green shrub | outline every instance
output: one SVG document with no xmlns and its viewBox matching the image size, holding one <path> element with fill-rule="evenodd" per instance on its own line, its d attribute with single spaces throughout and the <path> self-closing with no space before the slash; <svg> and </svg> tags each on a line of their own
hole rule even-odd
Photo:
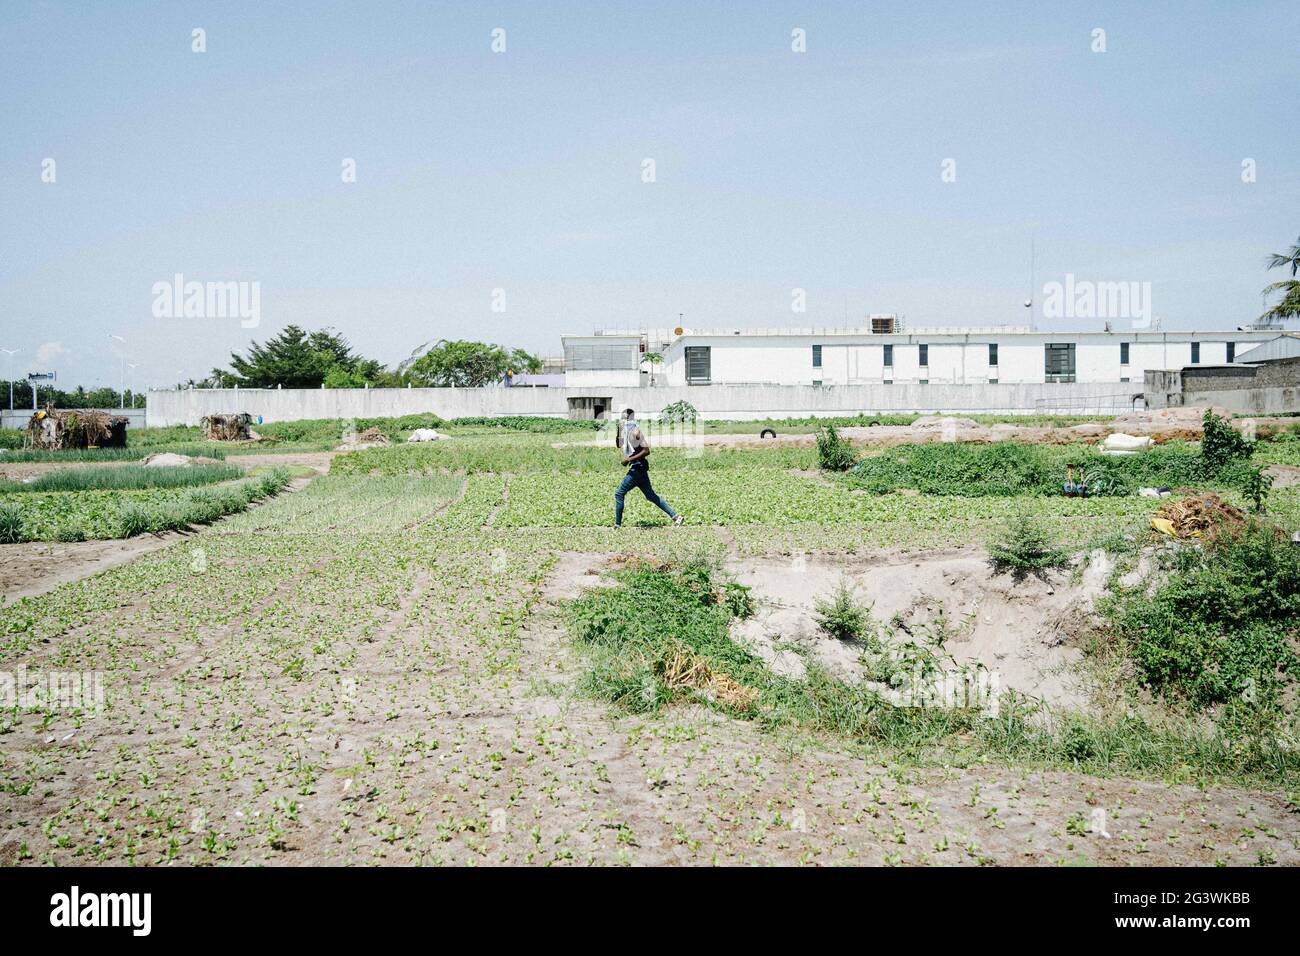
<svg viewBox="0 0 1300 956">
<path fill-rule="evenodd" d="M 680 400 L 663 407 L 659 417 L 659 423 L 664 424 L 694 423 L 698 417 L 697 409 L 690 403 L 684 400 Z"/>
<path fill-rule="evenodd" d="M 1265 511 L 1267 498 L 1273 483 L 1272 477 L 1266 473 L 1262 466 L 1246 466 L 1239 488 L 1244 498 L 1250 503 L 1252 512 L 1259 514 Z"/>
<path fill-rule="evenodd" d="M 1211 476 L 1217 474 L 1224 468 L 1234 462 L 1249 458 L 1253 450 L 1253 444 L 1236 431 L 1227 420 L 1207 409 L 1203 419 L 1203 436 L 1201 446 L 1201 454 L 1206 474 Z"/>
<path fill-rule="evenodd" d="M 834 471 L 847 471 L 857 463 L 857 455 L 851 443 L 840 437 L 834 425 L 827 425 L 817 433 L 816 443 L 819 467 L 823 470 Z"/>
<path fill-rule="evenodd" d="M 1053 544 L 1046 533 L 1026 515 L 1022 513 L 1014 518 L 1002 534 L 989 545 L 989 557 L 998 572 L 1009 571 L 1019 578 L 1031 573 L 1040 574 L 1049 569 L 1063 566 L 1069 561 L 1069 554 Z"/>
<path fill-rule="evenodd" d="M 871 622 L 870 612 L 858 602 L 846 581 L 841 581 L 831 599 L 820 599 L 814 602 L 814 618 L 821 629 L 829 635 L 843 642 L 861 642 L 865 637 Z"/>
<path fill-rule="evenodd" d="M 862 460 L 846 477 L 851 485 L 881 494 L 908 487 L 929 495 L 979 497 L 1011 497 L 1021 495 L 1060 496 L 1068 465 L 1083 470 L 1087 476 L 1088 494 L 1093 497 L 1130 495 L 1143 486 L 1187 486 L 1197 484 L 1203 476 L 1202 457 L 1181 443 L 1170 443 L 1133 456 L 1107 456 L 1088 446 L 1040 446 L 1007 441 L 988 444 L 953 442 L 900 445 Z M 1231 474 L 1223 479 L 1231 485 Z"/>
<path fill-rule="evenodd" d="M 1299 661 L 1292 643 L 1300 627 L 1300 551 L 1275 529 L 1254 521 L 1238 534 L 1222 534 L 1203 547 L 1182 547 L 1167 580 L 1151 596 L 1141 592 L 1125 594 L 1108 610 L 1118 632 L 1129 640 L 1142 682 L 1159 694 L 1185 699 L 1199 706 L 1231 702 L 1267 707 L 1276 706 L 1282 686 L 1294 682 Z"/>
</svg>

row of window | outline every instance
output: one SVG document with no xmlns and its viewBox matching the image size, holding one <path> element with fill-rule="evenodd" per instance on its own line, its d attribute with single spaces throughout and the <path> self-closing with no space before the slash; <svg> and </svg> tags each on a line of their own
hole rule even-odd
<svg viewBox="0 0 1300 956">
<path fill-rule="evenodd" d="M 1044 347 L 1044 372 L 1046 382 L 1075 382 L 1076 373 L 1076 345 L 1072 343 L 1047 343 Z M 689 346 L 685 349 L 687 384 L 708 384 L 711 379 L 711 352 L 709 346 Z M 823 365 L 823 345 L 812 345 L 812 367 L 819 370 Z M 895 345 L 883 345 L 883 366 L 892 370 Z M 998 366 L 998 344 L 988 344 L 988 364 L 992 369 Z M 918 365 L 928 369 L 928 344 L 918 344 Z M 1124 367 L 1130 364 L 1130 343 L 1120 343 L 1120 362 Z M 1191 364 L 1200 363 L 1200 343 L 1192 342 L 1191 347 Z M 1227 361 L 1232 362 L 1235 357 L 1235 342 L 1226 342 Z M 919 379 L 923 385 L 928 379 Z"/>
<path fill-rule="evenodd" d="M 998 344 L 988 344 L 988 366 L 998 367 Z M 1130 365 L 1130 343 L 1124 341 L 1120 346 L 1120 365 Z M 918 344 L 918 364 L 923 367 L 928 367 L 928 344 Z M 812 350 L 812 363 L 814 368 L 822 368 L 822 345 L 813 345 Z M 894 345 L 884 345 L 884 366 L 892 368 Z M 1200 364 L 1200 342 L 1192 342 L 1191 347 L 1191 364 Z M 1235 358 L 1235 342 L 1226 342 L 1226 360 L 1231 363 Z M 1045 347 L 1049 351 L 1063 346 L 1049 344 Z M 1074 348 L 1072 344 L 1064 347 Z"/>
<path fill-rule="evenodd" d="M 812 362 L 814 368 L 822 368 L 822 345 L 813 345 L 812 350 Z M 883 365 L 887 367 L 893 367 L 894 345 L 883 345 L 884 353 Z M 919 344 L 918 349 L 918 356 L 919 366 L 928 367 L 928 344 Z M 998 347 L 995 343 L 988 346 L 989 352 L 989 366 L 998 366 Z"/>
</svg>

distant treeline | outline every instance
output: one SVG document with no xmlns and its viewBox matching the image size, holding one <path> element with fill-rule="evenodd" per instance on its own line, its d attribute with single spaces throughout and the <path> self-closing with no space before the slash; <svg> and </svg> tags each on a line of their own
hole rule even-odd
<svg viewBox="0 0 1300 956">
<path fill-rule="evenodd" d="M 88 390 L 80 386 L 70 392 L 40 384 L 38 388 L 38 407 L 42 408 L 51 403 L 58 408 L 95 408 L 110 409 L 122 407 L 122 393 L 115 389 L 106 387 Z M 25 380 L 13 380 L 13 408 L 30 410 L 33 406 L 31 385 Z M 127 408 L 143 408 L 145 404 L 145 392 L 133 393 L 129 388 L 125 395 Z M 9 381 L 0 382 L 0 407 L 9 408 Z"/>
</svg>

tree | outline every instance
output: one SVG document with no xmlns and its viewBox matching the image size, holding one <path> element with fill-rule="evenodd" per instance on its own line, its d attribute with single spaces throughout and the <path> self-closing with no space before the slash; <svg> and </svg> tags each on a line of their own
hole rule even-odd
<svg viewBox="0 0 1300 956">
<path fill-rule="evenodd" d="M 651 351 L 644 353 L 641 357 L 641 363 L 649 365 L 650 383 L 653 387 L 655 383 L 655 370 L 662 364 L 663 360 L 661 353 Z"/>
<path fill-rule="evenodd" d="M 1288 252 L 1283 254 L 1274 253 L 1269 257 L 1268 269 L 1280 268 L 1285 269 L 1289 267 L 1292 279 L 1272 283 L 1262 291 L 1265 298 L 1277 292 L 1282 292 L 1281 299 L 1260 317 L 1263 322 L 1276 323 L 1300 316 L 1300 282 L 1296 278 L 1300 268 L 1300 240 L 1296 241 Z"/>
<path fill-rule="evenodd" d="M 420 387 L 480 387 L 501 381 L 507 371 L 535 373 L 543 367 L 541 360 L 521 349 L 506 350 L 503 346 L 460 340 L 444 340 L 422 345 L 399 367 L 399 371 L 410 384 Z"/>
<path fill-rule="evenodd" d="M 307 388 L 319 388 L 333 370 L 334 381 L 351 380 L 363 385 L 380 376 L 384 371 L 381 363 L 353 354 L 346 339 L 328 329 L 308 332 L 295 325 L 289 325 L 277 336 L 261 344 L 253 342 L 246 357 L 231 353 L 231 371 L 214 368 L 210 381 L 219 386 Z"/>
</svg>

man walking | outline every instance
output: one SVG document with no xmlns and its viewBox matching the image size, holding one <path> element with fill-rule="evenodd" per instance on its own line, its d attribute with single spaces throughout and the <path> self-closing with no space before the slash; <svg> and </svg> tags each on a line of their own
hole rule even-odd
<svg viewBox="0 0 1300 956">
<path fill-rule="evenodd" d="M 648 456 L 651 449 L 650 444 L 641 431 L 634 417 L 634 409 L 628 408 L 624 412 L 615 436 L 615 444 L 623 453 L 623 464 L 629 469 L 615 493 L 615 528 L 621 528 L 625 495 L 635 487 L 640 489 L 647 500 L 663 510 L 672 520 L 674 525 L 681 525 L 684 519 L 653 491 L 649 477 Z"/>
</svg>

